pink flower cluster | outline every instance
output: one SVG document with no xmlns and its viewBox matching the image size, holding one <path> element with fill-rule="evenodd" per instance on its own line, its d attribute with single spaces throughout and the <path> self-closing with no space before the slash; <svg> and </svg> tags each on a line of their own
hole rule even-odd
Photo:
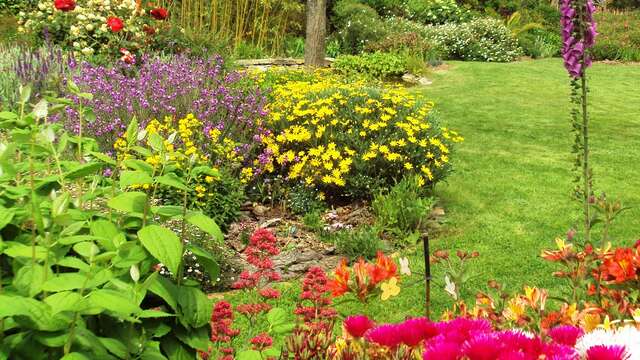
<svg viewBox="0 0 640 360">
<path fill-rule="evenodd" d="M 593 19 L 593 14 L 596 10 L 592 0 L 561 0 L 561 20 L 563 44 L 562 53 L 565 67 L 572 78 L 579 78 L 583 76 L 585 68 L 591 66 L 591 57 L 585 52 L 595 44 L 596 30 L 596 24 Z"/>
<path fill-rule="evenodd" d="M 234 350 L 231 346 L 233 339 L 239 334 L 239 330 L 232 329 L 233 319 L 234 318 L 231 304 L 225 301 L 220 301 L 215 304 L 212 314 L 211 321 L 211 341 L 216 344 L 224 355 L 223 359 L 233 359 Z"/>
<path fill-rule="evenodd" d="M 426 318 L 413 318 L 397 324 L 385 324 L 377 326 L 365 316 L 359 315 L 345 318 L 344 328 L 355 340 L 364 339 L 369 343 L 385 349 L 390 353 L 407 353 L 398 350 L 410 348 L 409 355 L 414 351 L 423 351 L 423 359 L 428 360 L 434 359 L 443 360 L 534 360 L 540 359 L 557 360 L 577 360 L 581 358 L 574 347 L 583 333 L 581 329 L 571 326 L 560 326 L 551 330 L 547 340 L 533 334 L 517 330 L 495 331 L 488 320 L 460 318 L 445 322 L 432 322 Z M 586 360 L 626 360 L 624 347 L 608 346 L 595 346 L 587 350 Z"/>
<path fill-rule="evenodd" d="M 277 246 L 277 239 L 268 229 L 258 229 L 252 234 L 245 252 L 248 262 L 256 268 L 256 272 L 243 271 L 238 278 L 240 279 L 231 286 L 236 289 L 250 289 L 258 287 L 262 279 L 268 282 L 275 281 L 279 281 L 282 277 L 273 268 L 273 264 L 272 257 L 279 254 L 280 250 Z M 272 298 L 277 293 L 274 291 L 269 291 L 265 297 Z"/>
<path fill-rule="evenodd" d="M 335 318 L 337 314 L 335 309 L 331 308 L 332 299 L 329 295 L 329 281 L 325 272 L 321 267 L 310 267 L 303 281 L 302 288 L 302 292 L 300 295 L 300 300 L 311 303 L 311 305 L 300 304 L 295 310 L 295 314 L 301 316 L 303 321 L 306 323 L 318 321 L 331 320 Z"/>
</svg>

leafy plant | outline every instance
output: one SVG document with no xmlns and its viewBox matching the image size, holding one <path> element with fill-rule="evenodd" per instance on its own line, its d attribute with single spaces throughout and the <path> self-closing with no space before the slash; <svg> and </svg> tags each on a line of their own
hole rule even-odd
<svg viewBox="0 0 640 360">
<path fill-rule="evenodd" d="M 346 53 L 357 54 L 370 42 L 378 41 L 386 36 L 387 32 L 384 22 L 376 10 L 355 0 L 338 0 L 333 7 L 333 22 L 336 28 L 336 33 L 342 45 L 342 50 Z"/>
<path fill-rule="evenodd" d="M 19 112 L 0 112 L 1 125 L 7 132 L 7 139 L 0 144 L 0 275 L 0 356 L 12 358 L 162 358 L 195 357 L 196 351 L 208 349 L 208 323 L 211 316 L 211 303 L 199 286 L 184 279 L 183 254 L 188 250 L 214 278 L 217 274 L 217 266 L 212 257 L 161 225 L 162 219 L 173 218 L 184 224 L 191 223 L 221 241 L 221 234 L 215 222 L 201 213 L 189 211 L 184 203 L 179 207 L 154 206 L 146 192 L 120 190 L 132 183 L 149 183 L 153 189 L 163 183 L 185 193 L 189 188 L 174 174 L 175 164 L 167 160 L 154 166 L 137 160 L 119 161 L 97 151 L 94 139 L 83 137 L 82 126 L 93 118 L 91 110 L 82 104 L 92 97 L 69 81 L 69 91 L 80 100 L 74 110 L 79 113 L 79 135 L 70 135 L 48 120 L 49 115 L 73 104 L 70 100 L 54 98 L 39 101 L 33 108 L 29 108 L 30 86 L 20 90 Z M 141 152 L 161 155 L 166 151 L 162 140 L 150 133 L 150 149 L 136 148 Z M 136 139 L 147 136 L 138 131 L 137 122 L 133 121 L 126 132 L 127 146 L 134 146 Z M 110 169 L 112 175 L 105 179 L 102 175 L 103 169 Z M 159 268 L 167 268 L 162 276 Z"/>
<path fill-rule="evenodd" d="M 376 256 L 377 252 L 385 248 L 381 238 L 382 229 L 376 226 L 365 225 L 352 229 L 340 230 L 324 237 L 334 243 L 338 252 L 351 260 L 355 260 L 362 256 L 367 259 L 371 259 Z"/>
<path fill-rule="evenodd" d="M 522 16 L 520 12 L 517 11 L 512 14 L 509 17 L 505 22 L 506 27 L 509 29 L 514 37 L 518 37 L 523 34 L 535 29 L 543 29 L 543 25 L 538 23 L 530 22 L 531 23 L 522 24 Z"/>
<path fill-rule="evenodd" d="M 351 55 L 344 55 L 337 58 L 332 66 L 336 71 L 346 77 L 357 75 L 370 79 L 377 79 L 381 80 L 401 77 L 406 71 L 406 60 L 404 56 L 393 53 L 386 53 L 376 52 L 371 54 Z"/>
<path fill-rule="evenodd" d="M 394 245 L 399 247 L 407 244 L 403 242 L 411 234 L 421 231 L 421 228 L 431 211 L 434 204 L 433 198 L 426 198 L 422 196 L 424 191 L 419 185 L 418 180 L 414 177 L 406 177 L 394 186 L 386 193 L 380 193 L 376 195 L 372 203 L 372 207 L 373 211 L 376 216 L 376 223 L 383 229 L 391 233 L 394 237 Z"/>
</svg>

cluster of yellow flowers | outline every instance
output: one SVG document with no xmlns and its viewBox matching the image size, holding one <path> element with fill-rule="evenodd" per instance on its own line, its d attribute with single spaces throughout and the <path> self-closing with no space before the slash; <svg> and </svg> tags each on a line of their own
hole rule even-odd
<svg viewBox="0 0 640 360">
<path fill-rule="evenodd" d="M 330 76 L 316 73 L 312 81 L 290 81 L 275 85 L 271 93 L 272 100 L 268 106 L 269 114 L 268 125 L 273 131 L 270 136 L 263 137 L 262 141 L 270 157 L 269 162 L 264 168 L 268 171 L 282 171 L 291 179 L 299 179 L 309 186 L 338 187 L 348 186 L 350 176 L 356 173 L 383 179 L 390 184 L 410 172 L 416 173 L 421 184 L 434 183 L 442 177 L 448 167 L 451 144 L 464 140 L 456 131 L 438 127 L 434 122 L 432 114 L 433 103 L 425 101 L 401 86 L 378 89 L 368 89 L 364 83 L 345 84 Z M 252 169 L 243 170 L 249 175 Z"/>
</svg>

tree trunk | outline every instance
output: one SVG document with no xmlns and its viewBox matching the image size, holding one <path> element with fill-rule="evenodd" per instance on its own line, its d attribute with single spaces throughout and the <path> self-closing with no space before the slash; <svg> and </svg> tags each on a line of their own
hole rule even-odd
<svg viewBox="0 0 640 360">
<path fill-rule="evenodd" d="M 307 17 L 306 30 L 305 53 L 305 65 L 313 67 L 321 67 L 325 65 L 325 48 L 326 26 L 326 14 L 327 0 L 307 0 Z"/>
</svg>

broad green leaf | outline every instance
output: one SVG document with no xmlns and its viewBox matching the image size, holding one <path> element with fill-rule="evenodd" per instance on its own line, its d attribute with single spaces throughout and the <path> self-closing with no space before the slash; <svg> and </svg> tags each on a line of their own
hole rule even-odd
<svg viewBox="0 0 640 360">
<path fill-rule="evenodd" d="M 4 253 L 8 256 L 14 258 L 32 258 L 32 247 L 17 242 L 7 241 L 3 243 L 5 246 Z M 47 249 L 41 246 L 35 246 L 35 253 L 36 259 L 41 260 L 45 259 L 47 255 Z"/>
<path fill-rule="evenodd" d="M 18 118 L 18 115 L 12 112 L 7 111 L 4 111 L 0 112 L 0 120 L 14 120 Z"/>
<path fill-rule="evenodd" d="M 82 114 L 84 118 L 88 123 L 92 123 L 96 120 L 96 116 L 94 112 L 91 108 L 87 107 L 88 108 L 84 108 Z M 92 94 L 86 93 L 83 94 L 91 95 Z"/>
<path fill-rule="evenodd" d="M 96 173 L 104 167 L 104 163 L 94 162 L 90 162 L 92 163 L 83 164 L 63 174 L 65 179 L 70 180 L 87 177 L 87 176 L 92 175 Z"/>
<path fill-rule="evenodd" d="M 197 166 L 192 170 L 191 174 L 193 177 L 197 177 L 197 176 L 202 174 L 211 176 L 216 178 L 220 176 L 220 175 L 219 171 L 208 166 Z"/>
<path fill-rule="evenodd" d="M 150 133 L 148 136 L 148 143 L 154 151 L 159 152 L 163 151 L 164 145 L 164 139 L 157 133 Z"/>
<path fill-rule="evenodd" d="M 88 154 L 100 161 L 113 166 L 117 165 L 117 163 L 114 159 L 107 155 L 102 153 L 96 152 L 88 152 Z"/>
<path fill-rule="evenodd" d="M 119 340 L 114 338 L 98 337 L 99 340 L 104 347 L 111 353 L 121 359 L 127 358 L 128 352 L 126 345 Z"/>
<path fill-rule="evenodd" d="M 61 331 L 52 333 L 44 332 L 36 332 L 33 337 L 40 343 L 46 346 L 51 348 L 60 347 L 64 346 L 68 339 L 69 333 L 68 331 Z"/>
<path fill-rule="evenodd" d="M 125 192 L 112 198 L 108 201 L 107 205 L 113 209 L 121 211 L 127 213 L 143 213 L 147 202 L 147 195 L 142 192 Z"/>
<path fill-rule="evenodd" d="M 49 279 L 42 285 L 42 290 L 50 292 L 58 292 L 70 290 L 79 289 L 85 286 L 88 282 L 87 275 L 83 275 L 78 273 L 61 273 Z"/>
<path fill-rule="evenodd" d="M 149 287 L 149 291 L 150 291 L 160 297 L 176 312 L 178 308 L 178 290 L 177 286 L 168 279 L 161 276 L 159 276 L 154 280 Z"/>
<path fill-rule="evenodd" d="M 53 314 L 66 311 L 79 311 L 79 307 L 78 305 L 84 301 L 83 297 L 79 293 L 72 291 L 63 291 L 51 295 L 45 298 L 44 302 L 50 306 Z"/>
<path fill-rule="evenodd" d="M 156 341 L 147 341 L 144 348 L 143 352 L 140 357 L 141 360 L 167 360 L 167 358 L 161 353 L 160 348 L 160 343 Z"/>
<path fill-rule="evenodd" d="M 81 242 L 98 240 L 99 238 L 95 236 L 89 235 L 72 235 L 74 236 L 62 237 L 58 239 L 58 243 L 62 245 L 72 245 Z"/>
<path fill-rule="evenodd" d="M 190 223 L 196 226 L 201 230 L 206 232 L 212 236 L 214 240 L 220 244 L 224 241 L 224 237 L 219 227 L 214 220 L 200 212 L 192 212 L 187 215 L 186 220 Z"/>
<path fill-rule="evenodd" d="M 73 246 L 73 250 L 80 255 L 88 259 L 95 258 L 95 256 L 99 254 L 100 250 L 98 246 L 92 242 L 81 242 L 74 245 Z"/>
<path fill-rule="evenodd" d="M 236 357 L 237 360 L 263 360 L 262 356 L 260 352 L 256 350 L 246 350 L 239 352 Z"/>
<path fill-rule="evenodd" d="M 189 250 L 198 258 L 197 262 L 203 266 L 205 271 L 209 274 L 209 278 L 213 281 L 219 276 L 220 272 L 220 267 L 217 261 L 205 250 L 195 245 L 189 245 Z"/>
<path fill-rule="evenodd" d="M 180 206 L 174 206 L 167 205 L 163 206 L 155 206 L 151 207 L 151 211 L 153 214 L 165 217 L 170 217 L 181 216 L 183 213 L 183 208 Z"/>
<path fill-rule="evenodd" d="M 287 314 L 287 313 L 284 309 L 276 307 L 277 308 L 272 308 L 267 314 L 267 321 L 269 322 L 270 326 L 274 326 L 284 324 L 288 322 L 289 320 Z"/>
<path fill-rule="evenodd" d="M 90 358 L 83 354 L 78 352 L 72 352 L 62 357 L 60 360 L 90 360 Z"/>
<path fill-rule="evenodd" d="M 63 258 L 57 262 L 57 265 L 65 267 L 72 268 L 84 271 L 89 271 L 90 267 L 89 265 L 80 259 L 76 257 L 65 257 Z"/>
<path fill-rule="evenodd" d="M 138 236 L 142 244 L 145 248 L 150 253 L 158 260 L 168 268 L 172 273 L 177 274 L 181 261 L 183 253 L 183 244 L 176 234 L 166 228 L 156 225 L 150 225 L 143 228 L 138 231 Z"/>
<path fill-rule="evenodd" d="M 266 358 L 272 358 L 276 359 L 279 358 L 281 353 L 280 350 L 274 347 L 270 347 L 262 352 L 262 355 Z"/>
<path fill-rule="evenodd" d="M 8 208 L 0 207 L 0 230 L 1 230 L 10 223 L 13 219 L 15 215 L 15 209 L 11 208 Z"/>
<path fill-rule="evenodd" d="M 7 317 L 13 317 L 22 327 L 46 331 L 55 331 L 63 329 L 70 323 L 71 319 L 54 315 L 50 306 L 44 303 L 31 298 L 16 296 L 4 295 L 0 295 L 0 318 Z"/>
<path fill-rule="evenodd" d="M 70 197 L 68 192 L 64 192 L 55 198 L 52 203 L 52 207 L 51 212 L 52 210 L 52 216 L 55 217 L 59 216 L 66 212 L 68 208 L 70 200 Z"/>
<path fill-rule="evenodd" d="M 128 268 L 133 265 L 141 262 L 148 258 L 148 255 L 144 249 L 135 242 L 131 241 L 123 244 L 118 248 L 117 255 L 113 258 L 112 262 L 116 267 L 121 268 Z"/>
<path fill-rule="evenodd" d="M 161 176 L 155 178 L 155 182 L 167 186 L 177 189 L 185 191 L 191 191 L 191 188 L 184 184 L 183 180 L 174 173 L 168 173 L 168 174 Z"/>
<path fill-rule="evenodd" d="M 135 304 L 131 298 L 127 297 L 118 291 L 105 289 L 99 289 L 91 292 L 89 296 L 90 303 L 94 305 L 115 313 L 127 315 L 138 313 L 142 310 Z"/>
<path fill-rule="evenodd" d="M 139 126 L 138 121 L 135 116 L 134 116 L 128 126 L 125 135 L 126 139 L 129 144 L 132 144 L 136 141 L 138 132 L 139 130 Z"/>
<path fill-rule="evenodd" d="M 86 221 L 82 220 L 84 221 L 78 221 L 71 224 L 63 228 L 61 232 L 58 234 L 62 237 L 64 237 L 74 235 L 80 231 L 86 224 Z"/>
<path fill-rule="evenodd" d="M 190 351 L 181 344 L 175 337 L 169 337 L 162 340 L 161 346 L 167 356 L 169 360 L 193 360 L 195 357 L 195 352 Z"/>
<path fill-rule="evenodd" d="M 119 181 L 121 189 L 124 189 L 130 186 L 138 184 L 150 184 L 154 181 L 149 174 L 143 171 L 123 171 L 120 175 L 120 179 Z"/>
<path fill-rule="evenodd" d="M 19 89 L 20 103 L 24 104 L 28 104 L 27 103 L 31 97 L 32 89 L 30 85 L 23 85 L 25 86 L 20 86 Z"/>
<path fill-rule="evenodd" d="M 46 271 L 49 278 L 54 274 L 49 269 L 45 270 L 44 266 L 29 263 L 23 266 L 18 270 L 13 279 L 13 285 L 20 294 L 24 296 L 32 297 L 39 293 L 42 289 Z"/>
<path fill-rule="evenodd" d="M 208 349 L 210 337 L 207 327 L 202 327 L 188 330 L 178 325 L 174 325 L 174 333 L 178 339 L 192 348 L 197 350 L 201 350 L 205 351 Z"/>
<path fill-rule="evenodd" d="M 123 166 L 124 165 L 128 168 L 134 170 L 146 172 L 147 174 L 152 175 L 154 171 L 154 169 L 151 165 L 144 161 L 136 159 L 128 159 L 124 161 L 123 162 Z"/>
<path fill-rule="evenodd" d="M 192 327 L 198 327 L 206 325 L 210 321 L 212 309 L 212 303 L 202 291 L 197 288 L 183 286 L 179 288 L 178 303 L 181 309 L 181 321 Z"/>
<path fill-rule="evenodd" d="M 110 251 L 116 250 L 116 246 L 113 240 L 120 232 L 114 223 L 110 221 L 106 220 L 97 220 L 90 223 L 90 231 L 92 235 L 98 237 L 98 243 L 105 248 Z"/>
<path fill-rule="evenodd" d="M 137 315 L 138 318 L 156 318 L 171 317 L 175 316 L 175 314 L 167 313 L 162 311 L 156 310 L 144 310 L 138 314 Z"/>
</svg>

